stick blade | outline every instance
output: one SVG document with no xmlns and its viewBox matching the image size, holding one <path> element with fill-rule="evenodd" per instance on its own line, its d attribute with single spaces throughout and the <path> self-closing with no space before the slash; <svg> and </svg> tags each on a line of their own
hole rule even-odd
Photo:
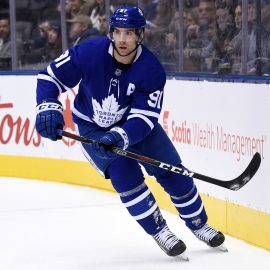
<svg viewBox="0 0 270 270">
<path fill-rule="evenodd" d="M 249 164 L 243 173 L 239 176 L 233 180 L 226 182 L 228 185 L 228 187 L 229 189 L 237 191 L 238 190 L 248 183 L 256 173 L 258 170 L 260 166 L 261 162 L 261 157 L 260 153 L 256 152 Z"/>
<path fill-rule="evenodd" d="M 195 172 L 193 177 L 206 182 L 225 188 L 235 191 L 239 190 L 241 188 L 249 182 L 255 174 L 259 168 L 261 163 L 261 155 L 257 152 L 256 152 L 249 164 L 242 174 L 235 178 L 235 179 L 227 181 L 214 178 L 200 174 L 196 173 Z"/>
</svg>

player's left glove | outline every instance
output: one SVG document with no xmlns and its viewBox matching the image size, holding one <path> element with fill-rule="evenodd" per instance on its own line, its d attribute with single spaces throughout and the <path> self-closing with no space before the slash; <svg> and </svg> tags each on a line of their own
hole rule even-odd
<svg viewBox="0 0 270 270">
<path fill-rule="evenodd" d="M 36 118 L 36 129 L 41 136 L 52 140 L 55 141 L 62 138 L 57 132 L 57 129 L 63 130 L 64 125 L 63 110 L 62 104 L 56 99 L 54 99 L 50 98 L 41 102 L 41 103 L 37 105 L 36 109 L 37 113 Z"/>
<path fill-rule="evenodd" d="M 95 152 L 95 154 L 102 158 L 113 158 L 117 155 L 113 152 L 112 153 L 112 148 L 115 147 L 126 149 L 128 146 L 128 137 L 124 130 L 118 127 L 115 127 L 108 131 L 97 141 L 92 144 L 92 146 Z"/>
</svg>

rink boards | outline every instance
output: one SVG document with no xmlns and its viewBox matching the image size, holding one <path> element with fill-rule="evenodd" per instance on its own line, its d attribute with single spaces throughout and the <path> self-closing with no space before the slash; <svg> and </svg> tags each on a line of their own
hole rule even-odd
<svg viewBox="0 0 270 270">
<path fill-rule="evenodd" d="M 167 80 L 164 104 L 160 122 L 178 150 L 185 165 L 193 171 L 222 179 L 229 180 L 239 175 L 244 169 L 256 151 L 260 152 L 262 159 L 261 167 L 250 183 L 237 192 L 228 190 L 195 180 L 198 186 L 203 198 L 211 223 L 226 233 L 249 242 L 253 244 L 270 250 L 270 197 L 268 196 L 270 185 L 268 178 L 270 171 L 268 164 L 270 151 L 269 141 L 270 131 L 270 92 L 268 84 L 237 83 L 200 81 L 196 82 L 177 80 Z M 0 80 L 1 84 L 0 101 L 0 175 L 57 181 L 90 186 L 105 189 L 112 190 L 110 183 L 102 178 L 86 161 L 80 150 L 80 146 L 73 141 L 64 139 L 55 143 L 41 138 L 34 129 L 35 117 L 35 94 L 36 76 L 5 76 L 1 75 Z M 60 98 L 65 108 L 65 121 L 69 131 L 74 131 L 74 126 L 71 120 L 71 107 L 76 91 L 72 90 Z M 175 213 L 169 199 L 153 179 L 147 178 L 148 182 L 155 194 L 161 207 Z"/>
</svg>

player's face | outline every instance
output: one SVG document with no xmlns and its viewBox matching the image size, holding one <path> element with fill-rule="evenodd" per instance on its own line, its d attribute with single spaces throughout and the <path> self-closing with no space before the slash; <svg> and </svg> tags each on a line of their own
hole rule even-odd
<svg viewBox="0 0 270 270">
<path fill-rule="evenodd" d="M 115 28 L 113 32 L 113 37 L 116 48 L 120 55 L 127 55 L 136 48 L 138 40 L 138 36 L 136 34 L 134 29 L 120 28 Z"/>
</svg>

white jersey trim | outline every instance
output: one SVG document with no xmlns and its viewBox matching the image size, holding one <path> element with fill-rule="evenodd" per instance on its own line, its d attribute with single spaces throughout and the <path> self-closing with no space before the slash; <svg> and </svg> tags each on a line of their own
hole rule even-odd
<svg viewBox="0 0 270 270">
<path fill-rule="evenodd" d="M 142 52 L 142 47 L 140 44 L 139 47 L 138 47 L 136 56 L 133 62 L 133 64 L 136 60 L 137 62 L 137 60 L 141 54 Z"/>
<path fill-rule="evenodd" d="M 111 42 L 108 50 L 108 52 L 112 57 L 113 55 L 113 47 Z"/>
<path fill-rule="evenodd" d="M 137 50 L 136 56 L 133 62 L 133 63 L 138 59 L 142 52 L 142 47 L 140 44 Z M 113 55 L 113 46 L 111 42 L 108 50 L 108 52 L 112 57 Z"/>
<path fill-rule="evenodd" d="M 70 90 L 70 88 L 66 86 L 59 80 L 57 78 L 53 72 L 50 66 L 48 66 L 47 69 L 48 74 L 58 82 L 66 91 Z"/>
<path fill-rule="evenodd" d="M 148 124 L 151 129 L 151 131 L 154 127 L 154 125 L 148 118 L 141 114 L 132 114 L 131 116 L 130 114 L 127 118 L 127 120 L 131 119 L 132 118 L 140 118 Z"/>
<path fill-rule="evenodd" d="M 74 107 L 73 106 L 72 112 L 78 117 L 86 121 L 93 123 L 93 121 L 87 116 L 81 113 Z"/>
<path fill-rule="evenodd" d="M 72 58 L 70 56 L 65 59 L 66 60 L 61 61 L 55 65 L 57 68 L 59 67 L 70 60 Z"/>
<path fill-rule="evenodd" d="M 159 118 L 160 114 L 158 113 L 152 112 L 152 111 L 137 109 L 131 109 L 130 113 L 141 114 L 148 116 L 155 117 L 155 118 Z"/>
<path fill-rule="evenodd" d="M 104 173 L 98 168 L 92 159 L 87 152 L 83 146 L 83 145 L 80 141 L 79 144 L 83 153 L 89 162 L 98 172 L 101 176 L 105 177 Z M 80 135 L 78 129 L 78 127 L 75 123 L 76 132 L 79 136 Z"/>
<path fill-rule="evenodd" d="M 48 75 L 42 74 L 38 74 L 38 77 L 37 78 L 41 80 L 44 80 L 49 81 L 55 84 L 57 87 L 59 91 L 59 96 L 62 92 L 62 90 L 60 86 L 56 80 L 52 77 Z"/>
</svg>

